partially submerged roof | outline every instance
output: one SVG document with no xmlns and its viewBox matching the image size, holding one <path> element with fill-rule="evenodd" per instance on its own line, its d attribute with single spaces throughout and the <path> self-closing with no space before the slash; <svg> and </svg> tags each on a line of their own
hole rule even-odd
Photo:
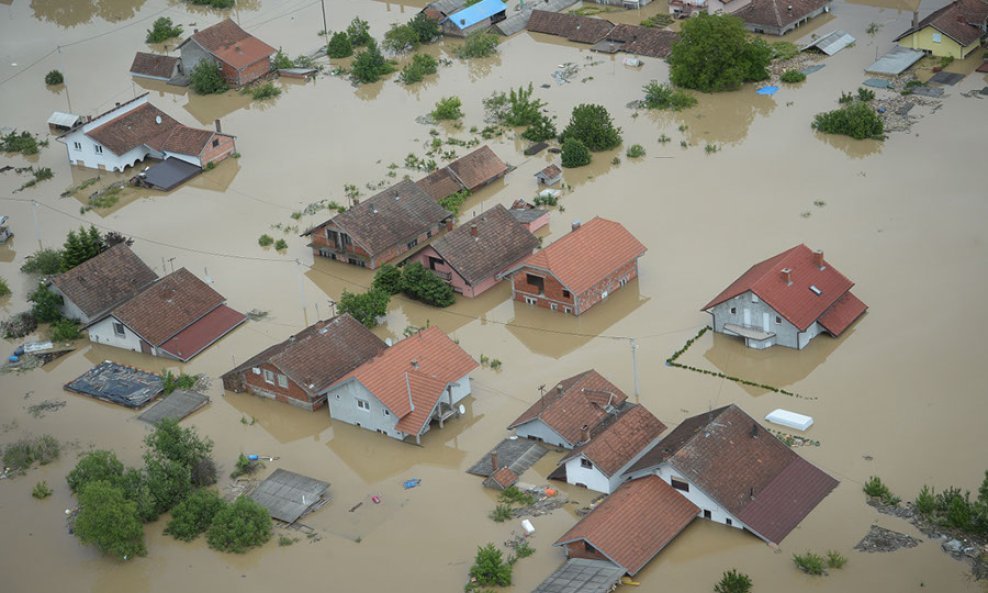
<svg viewBox="0 0 988 593">
<path fill-rule="evenodd" d="M 108 361 L 104 361 L 63 387 L 67 390 L 131 408 L 141 408 L 163 391 L 163 380 L 160 376 L 141 370 L 121 365 Z"/>
<path fill-rule="evenodd" d="M 619 409 L 628 398 L 624 393 L 595 370 L 591 369 L 562 381 L 546 393 L 507 427 L 513 429 L 532 421 L 539 420 L 573 445 L 585 440 L 584 429 L 593 431 L 609 416 L 609 409 Z"/>
<path fill-rule="evenodd" d="M 633 472 L 654 468 L 666 462 L 708 496 L 744 523 L 748 529 L 767 541 L 778 544 L 838 484 L 836 480 L 803 459 L 734 404 L 687 419 L 660 441 L 628 471 Z"/>
<path fill-rule="evenodd" d="M 179 421 L 206 405 L 209 401 L 208 397 L 200 393 L 190 391 L 176 390 L 150 408 L 139 415 L 138 419 L 153 425 L 159 424 L 162 420 L 169 419 Z"/>
<path fill-rule="evenodd" d="M 220 305 L 182 330 L 177 334 L 160 345 L 160 349 L 183 361 L 188 361 L 246 321 L 245 315 L 225 305 Z"/>
<path fill-rule="evenodd" d="M 506 466 L 504 466 L 491 474 L 484 482 L 484 486 L 490 488 L 500 490 L 504 490 L 518 482 L 519 477 L 513 470 Z"/>
<path fill-rule="evenodd" d="M 336 385 L 352 379 L 359 381 L 366 389 L 372 393 L 400 420 L 396 426 L 398 430 L 407 434 L 421 434 L 429 420 L 432 411 L 448 385 L 463 378 L 479 365 L 469 355 L 437 327 L 432 326 L 396 343 L 339 380 Z"/>
<path fill-rule="evenodd" d="M 515 474 L 520 476 L 545 455 L 549 450 L 539 442 L 513 437 L 504 439 L 493 449 L 467 470 L 467 473 L 484 477 L 489 477 L 495 470 L 494 465 L 511 469 Z"/>
<path fill-rule="evenodd" d="M 271 346 L 224 375 L 241 373 L 263 364 L 271 364 L 278 368 L 296 384 L 313 396 L 326 389 L 343 376 L 386 349 L 385 343 L 349 314 L 343 314 L 328 320 L 317 322 L 278 344 Z"/>
<path fill-rule="evenodd" d="M 52 284 L 84 313 L 89 318 L 96 321 L 117 306 L 125 302 L 153 283 L 157 278 L 157 274 L 148 267 L 130 248 L 126 243 L 120 243 L 69 270 L 51 278 Z"/>
<path fill-rule="evenodd" d="M 551 272 L 560 282 L 574 294 L 581 294 L 622 266 L 640 257 L 646 252 L 646 248 L 619 223 L 598 217 L 595 217 L 525 260 L 521 265 L 537 268 Z"/>
<path fill-rule="evenodd" d="M 923 51 L 910 49 L 899 46 L 896 46 L 865 69 L 866 73 L 881 74 L 895 76 L 899 75 L 927 55 Z"/>
<path fill-rule="evenodd" d="M 498 204 L 435 241 L 430 246 L 470 285 L 477 285 L 494 276 L 516 262 L 532 253 L 539 245 L 538 239 L 510 214 L 504 206 Z"/>
<path fill-rule="evenodd" d="M 629 574 L 635 575 L 693 521 L 700 509 L 656 475 L 638 479 L 626 482 L 572 528 L 556 541 L 554 545 L 560 546 L 583 540 Z"/>
<path fill-rule="evenodd" d="M 462 30 L 473 26 L 499 13 L 505 12 L 506 6 L 503 0 L 481 0 L 449 16 L 449 20 L 453 25 Z"/>
<path fill-rule="evenodd" d="M 56 126 L 62 128 L 73 128 L 83 120 L 81 116 L 74 114 L 56 111 L 48 118 L 47 123 L 52 126 Z"/>
<path fill-rule="evenodd" d="M 619 49 L 627 53 L 658 58 L 663 58 L 669 55 L 672 45 L 679 37 L 677 33 L 659 28 L 647 27 L 638 25 L 618 24 L 606 36 L 607 40 L 623 43 Z"/>
<path fill-rule="evenodd" d="M 217 24 L 195 33 L 178 47 L 185 45 L 191 39 L 222 61 L 238 69 L 254 63 L 276 53 L 275 49 L 246 32 L 233 21 L 228 18 Z"/>
<path fill-rule="evenodd" d="M 266 479 L 250 494 L 251 498 L 266 509 L 272 518 L 290 524 L 294 523 L 314 506 L 323 502 L 323 497 L 331 484 L 279 468 Z"/>
<path fill-rule="evenodd" d="M 464 188 L 446 166 L 431 173 L 425 177 L 414 183 L 421 189 L 437 202 L 465 188 Z"/>
<path fill-rule="evenodd" d="M 424 233 L 433 226 L 453 215 L 437 204 L 435 200 L 411 180 L 403 180 L 368 199 L 337 215 L 329 221 L 346 233 L 372 256 L 394 245 L 402 245 Z"/>
<path fill-rule="evenodd" d="M 538 3 L 530 2 L 519 6 L 521 10 L 516 10 L 509 13 L 505 19 L 495 24 L 496 29 L 506 36 L 510 36 L 525 29 L 533 12 L 534 6 L 539 6 L 543 11 L 557 12 L 569 7 L 579 0 L 542 0 Z"/>
<path fill-rule="evenodd" d="M 988 17 L 988 2 L 981 0 L 957 0 L 935 11 L 918 23 L 917 27 L 911 28 L 898 36 L 893 41 L 897 41 L 915 32 L 920 31 L 927 27 L 933 28 L 956 42 L 963 47 L 973 44 L 983 37 L 985 22 Z"/>
<path fill-rule="evenodd" d="M 508 166 L 488 146 L 484 145 L 464 156 L 450 163 L 447 167 L 465 187 L 471 191 L 493 179 L 503 175 L 508 171 Z"/>
<path fill-rule="evenodd" d="M 752 0 L 749 4 L 731 13 L 747 23 L 781 28 L 805 18 L 814 12 L 829 4 L 831 0 Z"/>
<path fill-rule="evenodd" d="M 615 25 L 608 20 L 540 10 L 533 10 L 526 28 L 532 32 L 550 34 L 564 37 L 571 41 L 590 44 L 595 43 L 605 38 Z"/>
<path fill-rule="evenodd" d="M 812 323 L 818 321 L 834 335 L 838 335 L 867 308 L 854 296 L 842 300 L 854 284 L 823 259 L 822 252 L 814 252 L 805 245 L 801 244 L 753 266 L 701 309 L 706 311 L 719 304 L 750 291 L 771 307 L 801 331 L 805 331 Z M 824 318 L 830 320 L 830 328 L 823 322 Z M 838 308 L 827 316 L 830 307 Z"/>
<path fill-rule="evenodd" d="M 611 593 L 620 582 L 625 573 L 624 570 L 607 561 L 576 558 L 571 558 L 538 586 L 532 593 Z"/>
<path fill-rule="evenodd" d="M 563 173 L 560 167 L 554 164 L 551 164 L 546 167 L 537 173 L 536 176 L 541 176 L 547 178 L 554 178 L 559 176 Z"/>
<path fill-rule="evenodd" d="M 595 467 L 609 478 L 645 451 L 661 434 L 667 427 L 642 405 L 633 405 L 611 421 L 605 424 L 605 428 L 594 434 L 589 442 L 576 449 L 560 462 L 562 464 L 571 459 L 582 456 L 591 461 Z"/>
<path fill-rule="evenodd" d="M 179 57 L 143 52 L 137 52 L 130 68 L 131 75 L 167 80 L 172 78 L 180 61 Z"/>
<path fill-rule="evenodd" d="M 826 35 L 812 40 L 799 49 L 804 50 L 815 47 L 829 56 L 835 55 L 836 53 L 854 43 L 855 43 L 855 38 L 843 31 L 837 30 Z"/>
</svg>

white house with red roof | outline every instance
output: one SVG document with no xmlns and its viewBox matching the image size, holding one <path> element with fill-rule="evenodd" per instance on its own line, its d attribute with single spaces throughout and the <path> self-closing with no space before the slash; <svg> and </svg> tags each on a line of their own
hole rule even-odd
<svg viewBox="0 0 988 593">
<path fill-rule="evenodd" d="M 327 391 L 327 401 L 332 419 L 378 432 L 401 441 L 413 436 L 418 444 L 422 435 L 429 431 L 434 420 L 441 428 L 447 419 L 459 414 L 457 404 L 471 393 L 470 373 L 480 365 L 437 327 L 429 327 L 393 345 L 336 381 Z"/>
<path fill-rule="evenodd" d="M 855 285 L 825 260 L 822 251 L 813 251 L 801 244 L 753 266 L 701 309 L 712 315 L 714 332 L 743 337 L 746 345 L 760 350 L 775 345 L 803 349 L 815 336 L 825 332 L 837 338 L 867 310 L 867 306 L 849 291 Z"/>
</svg>

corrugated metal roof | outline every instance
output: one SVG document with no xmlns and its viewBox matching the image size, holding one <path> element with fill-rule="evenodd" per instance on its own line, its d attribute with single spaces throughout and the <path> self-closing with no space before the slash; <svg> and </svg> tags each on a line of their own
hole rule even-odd
<svg viewBox="0 0 988 593">
<path fill-rule="evenodd" d="M 81 116 L 69 113 L 61 112 L 56 111 L 52 113 L 47 123 L 52 125 L 69 128 L 74 127 L 82 118 Z"/>
<path fill-rule="evenodd" d="M 481 1 L 468 7 L 449 16 L 449 20 L 453 25 L 462 30 L 470 27 L 498 13 L 506 11 L 506 6 L 502 0 L 481 0 Z"/>
<path fill-rule="evenodd" d="M 814 47 L 822 51 L 829 56 L 835 55 L 836 53 L 852 44 L 856 42 L 855 38 L 843 31 L 838 30 L 816 39 L 805 45 L 800 50 L 805 50 Z"/>
<path fill-rule="evenodd" d="M 574 558 L 569 560 L 536 588 L 533 593 L 608 593 L 615 588 L 624 574 L 624 570 L 606 561 Z"/>
<path fill-rule="evenodd" d="M 896 76 L 900 74 L 924 57 L 924 52 L 897 46 L 864 70 L 868 73 L 890 75 Z"/>
</svg>

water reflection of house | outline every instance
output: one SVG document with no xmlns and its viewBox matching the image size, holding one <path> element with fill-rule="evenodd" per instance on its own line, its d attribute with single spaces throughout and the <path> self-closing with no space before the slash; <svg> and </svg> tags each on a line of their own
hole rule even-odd
<svg viewBox="0 0 988 593">
<path fill-rule="evenodd" d="M 211 60 L 219 66 L 226 82 L 233 87 L 243 86 L 269 73 L 271 69 L 271 56 L 277 52 L 274 48 L 246 32 L 230 19 L 226 19 L 217 24 L 202 30 L 197 30 L 177 47 L 181 53 L 182 69 L 187 73 L 191 73 L 198 64 L 204 60 Z"/>
<path fill-rule="evenodd" d="M 327 392 L 330 415 L 335 420 L 372 430 L 400 440 L 413 436 L 417 444 L 435 421 L 441 428 L 448 419 L 459 415 L 458 403 L 471 393 L 470 372 L 479 365 L 445 334 L 436 327 L 429 327 L 393 345 L 346 375 L 331 386 Z"/>
<path fill-rule="evenodd" d="M 226 390 L 240 393 L 247 391 L 253 394 L 283 402 L 311 411 L 326 405 L 326 391 L 338 380 L 385 349 L 385 343 L 347 313 L 324 321 L 320 321 L 291 336 L 286 340 L 264 350 L 222 376 L 223 385 Z"/>
<path fill-rule="evenodd" d="M 573 223 L 571 232 L 506 272 L 512 278 L 513 299 L 527 304 L 575 315 L 581 315 L 638 276 L 638 260 L 647 249 L 619 223 L 596 217 L 585 224 Z"/>
<path fill-rule="evenodd" d="M 731 14 L 742 19 L 747 29 L 755 33 L 775 35 L 782 36 L 804 24 L 813 18 L 829 11 L 831 0 L 752 0 L 747 5 L 739 9 L 735 9 Z"/>
<path fill-rule="evenodd" d="M 978 48 L 988 32 L 988 3 L 983 0 L 957 0 L 933 12 L 922 20 L 918 20 L 918 12 L 914 12 L 913 21 L 911 28 L 894 39 L 900 46 L 922 51 L 940 57 L 965 58 Z"/>
<path fill-rule="evenodd" d="M 747 346 L 760 349 L 778 344 L 792 348 L 802 349 L 816 336 L 825 331 L 836 338 L 867 310 L 867 306 L 849 291 L 854 284 L 824 260 L 822 251 L 813 251 L 801 244 L 753 266 L 705 306 L 702 309 L 712 315 L 714 332 L 743 337 Z"/>
<path fill-rule="evenodd" d="M 538 239 L 519 222 L 501 205 L 497 205 L 431 243 L 411 258 L 431 270 L 452 286 L 454 291 L 467 297 L 474 297 L 493 287 L 501 279 L 498 275 L 527 257 L 540 245 Z"/>
</svg>

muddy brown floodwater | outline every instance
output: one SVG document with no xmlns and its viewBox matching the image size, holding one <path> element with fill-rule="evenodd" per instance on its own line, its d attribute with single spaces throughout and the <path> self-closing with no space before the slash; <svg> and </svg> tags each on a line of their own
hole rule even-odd
<svg viewBox="0 0 988 593">
<path fill-rule="evenodd" d="M 162 536 L 163 520 L 148 526 L 148 556 L 125 562 L 107 560 L 66 533 L 63 510 L 75 505 L 63 478 L 82 449 L 114 448 L 127 463 L 137 464 L 146 427 L 129 411 L 68 394 L 61 386 L 105 358 L 154 370 L 176 367 L 168 362 L 81 342 L 74 354 L 23 375 L 0 375 L 0 443 L 47 432 L 70 445 L 60 461 L 0 484 L 0 589 L 10 592 L 71 591 L 115 592 L 324 590 L 343 591 L 459 591 L 478 544 L 506 541 L 519 525 L 488 520 L 495 496 L 463 471 L 506 434 L 505 426 L 538 396 L 537 388 L 593 366 L 631 394 L 630 337 L 638 339 L 642 402 L 669 425 L 715 406 L 736 402 L 757 418 L 779 406 L 815 416 L 809 437 L 821 443 L 799 451 L 842 483 L 776 550 L 738 531 L 698 520 L 639 575 L 640 591 L 707 592 L 722 571 L 736 567 L 751 575 L 758 591 L 987 591 L 957 562 L 903 521 L 866 506 L 860 485 L 875 474 L 908 500 L 925 484 L 976 489 L 985 471 L 987 322 L 988 261 L 986 179 L 983 162 L 987 102 L 961 94 L 986 86 L 985 76 L 971 73 L 911 127 L 881 142 L 826 139 L 810 130 L 809 121 L 867 78 L 863 70 L 909 23 L 915 1 L 834 2 L 832 16 L 795 36 L 841 28 L 859 39 L 800 86 L 785 86 L 773 97 L 756 96 L 751 88 L 707 98 L 685 113 L 635 113 L 626 107 L 649 80 L 667 80 L 666 64 L 649 58 L 639 70 L 555 38 L 522 33 L 503 43 L 497 57 L 442 67 L 437 77 L 408 89 L 391 80 L 359 88 L 325 73 L 309 84 L 279 82 L 285 93 L 263 105 L 235 93 L 203 98 L 163 85 L 132 81 L 126 71 L 153 18 L 168 16 L 188 29 L 213 23 L 221 14 L 173 0 L 0 2 L 0 125 L 42 133 L 52 110 L 96 114 L 147 90 L 158 107 L 191 126 L 221 118 L 243 154 L 170 194 L 131 191 L 111 210 L 80 213 L 83 201 L 58 195 L 94 172 L 67 166 L 64 149 L 54 141 L 36 157 L 0 156 L 1 164 L 51 166 L 55 178 L 14 194 L 26 177 L 0 173 L 0 214 L 10 215 L 16 238 L 0 251 L 0 272 L 14 292 L 0 303 L 4 316 L 24 309 L 31 280 L 17 269 L 39 245 L 57 246 L 71 228 L 90 223 L 136 237 L 135 251 L 160 273 L 183 266 L 210 278 L 235 309 L 268 311 L 181 368 L 215 378 L 239 361 L 330 313 L 329 299 L 370 284 L 371 273 L 313 257 L 297 233 L 329 216 L 325 211 L 293 221 L 291 214 L 323 198 L 345 202 L 343 186 L 386 183 L 389 163 L 416 179 L 421 173 L 400 168 L 409 152 L 423 156 L 430 128 L 415 122 L 442 96 L 458 95 L 466 113 L 462 129 L 443 127 L 441 133 L 467 140 L 470 127 L 484 128 L 481 100 L 492 92 L 531 83 L 563 124 L 573 106 L 585 102 L 604 103 L 624 131 L 625 145 L 641 143 L 648 156 L 634 161 L 617 152 L 595 155 L 592 166 L 565 172 L 564 210 L 555 211 L 546 241 L 558 239 L 573 221 L 600 215 L 621 221 L 648 246 L 638 281 L 577 320 L 510 302 L 507 285 L 441 311 L 396 298 L 378 335 L 398 338 L 407 326 L 437 325 L 477 358 L 482 354 L 503 360 L 501 371 L 477 370 L 466 416 L 426 435 L 423 448 L 409 445 L 250 395 L 225 394 L 214 379 L 210 406 L 185 422 L 216 441 L 215 457 L 229 468 L 240 451 L 281 457 L 271 464 L 331 482 L 331 503 L 305 520 L 321 537 L 282 548 L 273 543 L 239 557 Z M 756 378 L 817 399 L 796 400 L 664 366 L 662 361 L 708 321 L 699 308 L 750 265 L 802 241 L 820 250 L 851 279 L 871 311 L 838 341 L 822 336 L 803 351 L 752 352 L 733 340 L 707 335 L 684 357 L 685 362 Z M 294 56 L 317 48 L 322 17 L 318 2 L 257 0 L 229 13 L 250 31 Z M 534 177 L 553 155 L 526 156 L 511 132 L 490 143 L 517 170 L 469 199 L 463 216 L 534 193 Z M 516 564 L 514 591 L 530 591 L 564 560 L 552 542 L 577 520 L 573 505 L 535 519 L 537 554 Z M 357 14 L 369 21 L 376 36 L 414 15 L 424 2 L 326 1 L 330 29 L 340 30 Z M 923 545 L 888 554 L 864 554 L 852 550 L 873 523 L 922 538 Z M 790 555 L 808 550 L 838 550 L 851 560 L 826 578 L 807 577 L 793 568 Z M 64 409 L 36 419 L 25 408 L 48 398 L 68 401 Z M 559 87 L 550 76 L 554 68 L 569 61 L 581 67 L 575 81 Z M 522 478 L 542 484 L 559 454 L 552 454 Z M 285 254 L 257 246 L 262 232 L 287 238 Z M 41 80 L 54 67 L 66 74 L 66 86 L 49 90 Z M 40 479 L 54 487 L 54 497 L 38 502 L 29 493 Z M 657 2 L 640 12 L 613 15 L 626 23 L 665 9 Z M 593 493 L 555 484 L 582 505 Z M 447 57 L 454 41 L 425 50 Z M 402 490 L 403 479 L 422 478 L 419 488 Z M 375 494 L 384 502 L 348 510 Z M 873 37 L 864 31 L 872 21 L 882 26 Z"/>
</svg>

